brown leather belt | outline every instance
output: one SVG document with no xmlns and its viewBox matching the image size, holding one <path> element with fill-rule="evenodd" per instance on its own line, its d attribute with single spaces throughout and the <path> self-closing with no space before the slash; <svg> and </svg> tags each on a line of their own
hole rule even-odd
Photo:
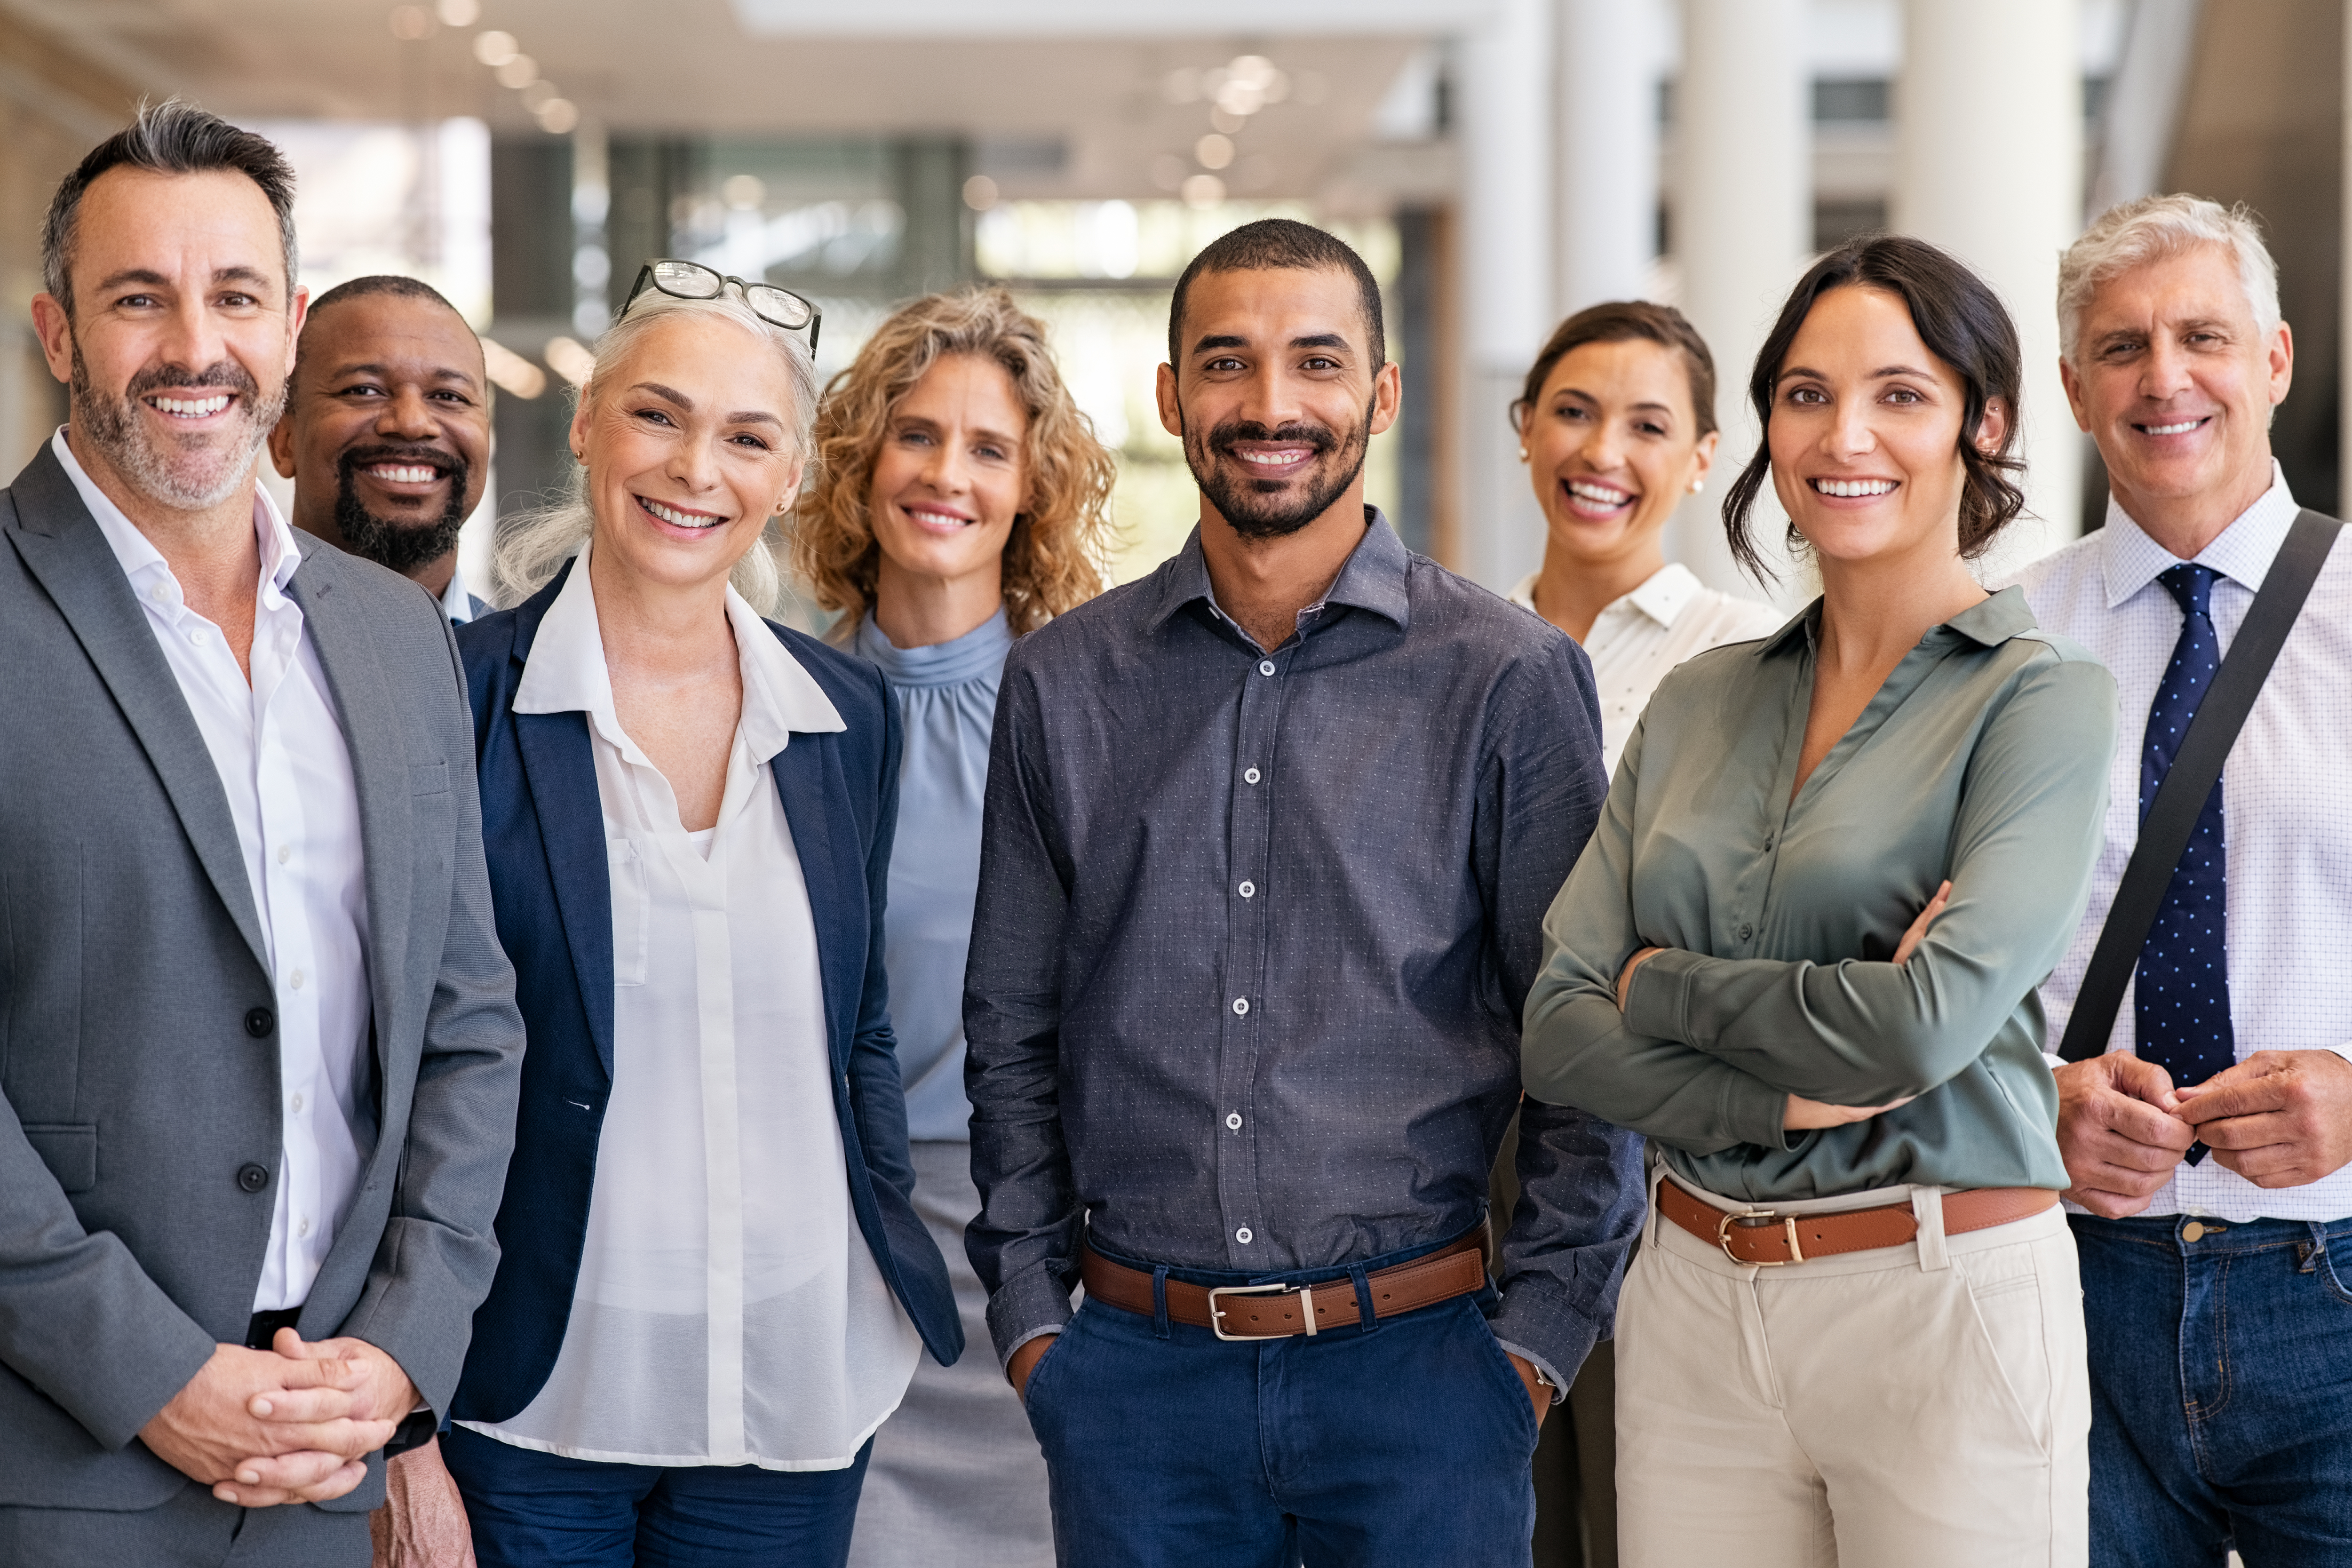
<svg viewBox="0 0 2352 1568">
<path fill-rule="evenodd" d="M 1719 1247 L 1736 1264 L 1768 1267 L 1803 1262 L 1819 1258 L 1905 1245 L 1915 1240 L 1919 1225 L 1907 1204 L 1843 1211 L 1785 1215 L 1763 1209 L 1727 1213 L 1692 1195 L 1668 1178 L 1657 1184 L 1660 1214 L 1693 1236 Z M 1947 1236 L 1980 1230 L 2026 1218 L 2056 1205 L 2059 1194 L 2048 1189 L 2011 1187 L 1964 1191 L 1943 1197 L 1944 1226 Z"/>
<path fill-rule="evenodd" d="M 1307 1287 L 1280 1283 L 1206 1288 L 1170 1279 L 1163 1289 L 1171 1320 L 1213 1330 L 1220 1339 L 1247 1341 L 1306 1334 L 1356 1325 L 1360 1318 L 1353 1282 L 1344 1278 Z M 1486 1282 L 1483 1231 L 1474 1231 L 1444 1249 L 1401 1265 L 1371 1272 L 1367 1276 L 1376 1319 L 1386 1319 L 1479 1290 Z M 1081 1276 L 1088 1297 L 1143 1317 L 1154 1316 L 1153 1275 L 1107 1260 L 1088 1247 L 1082 1253 Z"/>
</svg>

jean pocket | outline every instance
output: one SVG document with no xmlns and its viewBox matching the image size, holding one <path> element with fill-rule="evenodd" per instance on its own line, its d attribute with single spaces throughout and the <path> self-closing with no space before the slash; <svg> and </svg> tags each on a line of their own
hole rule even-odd
<svg viewBox="0 0 2352 1568">
<path fill-rule="evenodd" d="M 2316 1275 L 2324 1289 L 2339 1304 L 2352 1307 L 2352 1288 L 2347 1287 L 2346 1275 L 2352 1272 L 2352 1260 L 2340 1267 L 2336 1261 L 2338 1247 L 2352 1252 L 2352 1237 L 2332 1238 L 2336 1244 L 2322 1247 L 2308 1242 L 2298 1244 L 2298 1250 L 2304 1254 L 2305 1269 Z"/>
<path fill-rule="evenodd" d="M 1496 1393 L 1512 1403 L 1515 1415 L 1521 1421 L 1528 1447 L 1532 1451 L 1539 1438 L 1540 1429 L 1527 1386 L 1514 1363 L 1495 1334 L 1490 1322 L 1475 1307 L 1465 1303 L 1464 1310 L 1472 1320 L 1471 1326 L 1485 1347 L 1486 1358 L 1494 1374 Z"/>
<path fill-rule="evenodd" d="M 1031 1370 L 1030 1377 L 1021 1394 L 1022 1403 L 1034 1427 L 1047 1403 L 1047 1397 L 1057 1384 L 1059 1371 L 1069 1359 L 1070 1341 L 1078 1323 L 1078 1317 L 1075 1314 L 1055 1337 Z M 1082 1314 L 1086 1308 L 1083 1302 L 1078 1310 Z"/>
</svg>

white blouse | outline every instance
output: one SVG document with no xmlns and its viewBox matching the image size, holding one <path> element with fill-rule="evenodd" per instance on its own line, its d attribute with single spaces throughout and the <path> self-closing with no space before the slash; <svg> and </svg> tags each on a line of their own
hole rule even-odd
<svg viewBox="0 0 2352 1568">
<path fill-rule="evenodd" d="M 715 829 L 686 833 L 670 784 L 617 722 L 584 549 L 541 626 L 515 696 L 515 711 L 587 713 L 611 874 L 615 991 L 613 1087 L 599 1143 L 585 1247 L 562 1347 L 546 1384 L 525 1409 L 502 1424 L 467 1424 L 507 1443 L 584 1459 L 664 1466 L 754 1465 L 776 1471 L 845 1468 L 905 1394 L 920 1344 L 854 1223 L 831 1083 L 817 942 L 801 865 L 769 763 L 797 732 L 839 731 L 846 726 L 823 691 L 731 587 L 725 602 L 740 655 L 743 701 Z"/>
<path fill-rule="evenodd" d="M 1769 637 L 1790 618 L 1769 605 L 1708 589 L 1683 564 L 1668 563 L 1632 592 L 1604 606 L 1581 644 L 1592 665 L 1601 715 L 1605 769 L 1613 776 L 1621 754 L 1652 694 L 1668 671 L 1687 658 L 1717 646 Z M 1507 595 L 1512 603 L 1535 613 L 1532 594 L 1539 574 L 1529 574 Z"/>
</svg>

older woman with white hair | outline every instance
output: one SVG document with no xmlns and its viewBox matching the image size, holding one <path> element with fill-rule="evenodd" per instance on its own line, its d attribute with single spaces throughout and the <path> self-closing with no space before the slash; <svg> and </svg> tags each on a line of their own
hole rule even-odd
<svg viewBox="0 0 2352 1568">
<path fill-rule="evenodd" d="M 483 1565 L 842 1563 L 874 1432 L 901 1400 L 922 1348 L 952 1363 L 961 1334 L 942 1258 L 914 1212 L 903 1099 L 883 979 L 883 897 L 897 813 L 901 723 L 873 668 L 760 616 L 780 585 L 766 534 L 803 483 L 815 405 L 815 307 L 788 291 L 676 260 L 649 264 L 598 351 L 569 434 L 581 475 L 574 498 L 512 529 L 495 563 L 505 609 L 462 628 L 499 933 L 514 963 L 529 1039 L 515 1152 L 497 1226 L 502 1260 L 476 1326 L 446 1446 Z"/>
</svg>

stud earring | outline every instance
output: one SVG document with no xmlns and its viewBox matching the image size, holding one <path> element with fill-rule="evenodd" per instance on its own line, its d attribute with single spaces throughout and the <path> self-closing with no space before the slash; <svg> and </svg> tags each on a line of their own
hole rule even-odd
<svg viewBox="0 0 2352 1568">
<path fill-rule="evenodd" d="M 1695 478 L 1691 482 L 1689 489 L 1691 493 L 1697 494 L 1704 490 L 1705 485 L 1703 479 Z"/>
<path fill-rule="evenodd" d="M 1522 446 L 1518 450 L 1518 460 L 1524 463 L 1529 459 L 1528 449 Z"/>
</svg>

